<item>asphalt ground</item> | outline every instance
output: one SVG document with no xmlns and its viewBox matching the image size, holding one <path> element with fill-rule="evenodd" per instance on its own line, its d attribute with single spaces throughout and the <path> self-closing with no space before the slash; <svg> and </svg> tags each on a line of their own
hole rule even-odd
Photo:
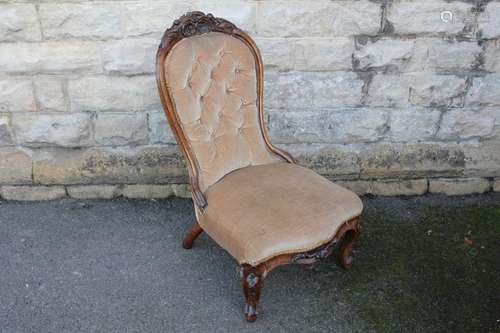
<svg viewBox="0 0 500 333">
<path fill-rule="evenodd" d="M 461 197 L 428 196 L 408 198 L 364 197 L 365 210 L 361 220 L 364 232 L 355 249 L 353 270 L 344 271 L 330 258 L 310 268 L 299 266 L 280 267 L 269 275 L 264 286 L 259 317 L 255 323 L 246 323 L 243 316 L 243 301 L 236 262 L 206 235 L 200 235 L 192 250 L 184 250 L 179 244 L 194 218 L 192 203 L 186 199 L 150 200 L 110 200 L 82 201 L 67 199 L 59 201 L 27 203 L 0 201 L 0 332 L 319 332 L 500 332 L 500 194 Z"/>
</svg>

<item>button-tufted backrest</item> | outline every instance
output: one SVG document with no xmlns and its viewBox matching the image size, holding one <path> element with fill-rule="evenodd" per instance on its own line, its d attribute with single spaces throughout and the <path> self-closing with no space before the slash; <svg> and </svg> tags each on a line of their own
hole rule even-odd
<svg viewBox="0 0 500 333">
<path fill-rule="evenodd" d="M 287 153 L 273 146 L 268 138 L 263 119 L 262 91 L 263 67 L 259 51 L 251 38 L 229 21 L 199 12 L 191 12 L 181 17 L 165 32 L 157 54 L 157 78 L 160 95 L 169 123 L 186 158 L 194 201 L 198 208 L 203 209 L 207 204 L 204 194 L 205 190 L 231 171 L 248 166 L 288 161 L 293 164 L 293 158 Z"/>
<path fill-rule="evenodd" d="M 260 126 L 257 105 L 257 79 L 255 58 L 250 48 L 242 40 L 220 32 L 210 32 L 205 34 L 185 38 L 175 45 L 167 57 L 164 70 L 168 89 L 180 123 L 197 161 L 200 171 L 199 179 L 200 187 L 203 191 L 231 171 L 251 165 L 257 165 L 281 161 L 279 157 L 267 149 Z"/>
</svg>

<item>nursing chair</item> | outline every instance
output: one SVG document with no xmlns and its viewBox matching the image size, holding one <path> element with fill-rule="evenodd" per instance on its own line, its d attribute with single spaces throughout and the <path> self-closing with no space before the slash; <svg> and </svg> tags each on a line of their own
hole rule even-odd
<svg viewBox="0 0 500 333">
<path fill-rule="evenodd" d="M 350 254 L 354 242 L 360 233 L 358 218 L 362 211 L 362 202 L 356 194 L 295 163 L 291 155 L 271 143 L 264 123 L 263 110 L 263 63 L 255 41 L 229 21 L 199 12 L 191 12 L 179 18 L 164 34 L 157 55 L 156 63 L 158 89 L 165 112 L 180 149 L 185 156 L 196 217 L 194 224 L 183 240 L 183 247 L 189 250 L 200 233 L 205 232 L 234 258 L 240 267 L 242 287 L 245 300 L 245 318 L 254 322 L 265 277 L 272 269 L 285 264 L 311 264 L 336 252 L 341 267 L 350 268 L 352 261 Z"/>
</svg>

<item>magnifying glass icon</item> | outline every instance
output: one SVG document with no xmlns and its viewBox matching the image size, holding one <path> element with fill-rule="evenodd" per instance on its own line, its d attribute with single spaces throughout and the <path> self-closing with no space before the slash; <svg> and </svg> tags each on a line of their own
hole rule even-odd
<svg viewBox="0 0 500 333">
<path fill-rule="evenodd" d="M 442 11 L 440 15 L 441 19 L 444 23 L 448 23 L 453 22 L 453 13 L 450 11 Z"/>
</svg>

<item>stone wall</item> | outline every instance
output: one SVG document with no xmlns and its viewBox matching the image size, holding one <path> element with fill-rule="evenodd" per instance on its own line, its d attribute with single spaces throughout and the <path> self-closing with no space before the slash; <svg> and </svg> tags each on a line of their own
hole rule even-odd
<svg viewBox="0 0 500 333">
<path fill-rule="evenodd" d="M 252 35 L 261 49 L 266 67 L 265 104 L 268 126 L 274 141 L 297 156 L 300 162 L 360 193 L 391 195 L 423 194 L 429 191 L 450 194 L 474 193 L 500 189 L 500 15 L 500 1 L 399 1 L 213 0 L 171 1 L 0 0 L 0 195 L 6 199 L 38 199 L 63 197 L 165 197 L 173 194 L 186 196 L 186 172 L 174 140 L 165 120 L 157 94 L 154 73 L 155 52 L 162 33 L 182 13 L 195 9 L 211 12 L 234 22 Z"/>
</svg>

